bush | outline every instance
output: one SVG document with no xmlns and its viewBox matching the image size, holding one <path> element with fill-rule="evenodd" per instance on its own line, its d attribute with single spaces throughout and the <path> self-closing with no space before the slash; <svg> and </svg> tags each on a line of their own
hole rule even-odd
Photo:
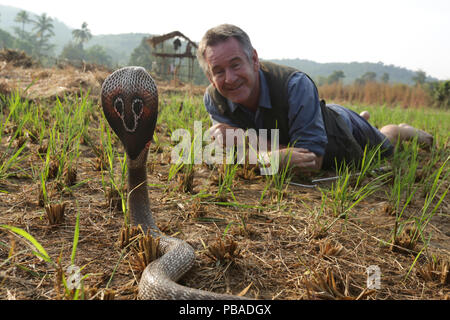
<svg viewBox="0 0 450 320">
<path fill-rule="evenodd" d="M 448 109 L 450 108 L 450 80 L 446 80 L 448 81 L 441 81 L 437 83 L 438 84 L 434 86 L 433 95 L 434 100 L 436 107 L 438 107 Z"/>
</svg>

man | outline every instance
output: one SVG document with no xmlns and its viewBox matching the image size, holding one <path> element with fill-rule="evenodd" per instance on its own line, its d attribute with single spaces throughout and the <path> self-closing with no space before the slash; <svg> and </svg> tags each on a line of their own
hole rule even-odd
<svg viewBox="0 0 450 320">
<path fill-rule="evenodd" d="M 346 108 L 336 105 L 327 105 L 319 99 L 317 88 L 312 80 L 305 74 L 295 69 L 266 62 L 259 62 L 257 51 L 252 47 L 248 34 L 234 25 L 224 24 L 208 30 L 199 45 L 197 56 L 200 64 L 211 84 L 206 91 L 203 102 L 214 124 L 209 130 L 212 137 L 223 141 L 227 130 L 248 129 L 279 129 L 279 139 L 280 147 L 277 151 L 282 161 L 290 156 L 290 164 L 304 171 L 312 171 L 332 167 L 336 161 L 358 162 L 361 158 L 365 146 L 375 147 L 381 144 L 382 154 L 391 155 L 398 139 L 411 139 L 417 135 L 420 143 L 432 144 L 432 136 L 405 124 L 386 126 L 379 130 L 370 125 L 366 120 L 370 116 L 366 113 L 361 116 Z M 224 141 L 227 145 L 238 141 Z"/>
</svg>

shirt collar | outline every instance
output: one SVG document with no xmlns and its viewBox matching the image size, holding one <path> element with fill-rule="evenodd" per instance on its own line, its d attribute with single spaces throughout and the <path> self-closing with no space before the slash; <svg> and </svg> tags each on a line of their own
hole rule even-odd
<svg viewBox="0 0 450 320">
<path fill-rule="evenodd" d="M 268 85 L 264 75 L 261 69 L 259 70 L 260 86 L 260 92 L 258 106 L 263 108 L 270 109 L 272 108 L 269 91 Z M 239 105 L 227 99 L 229 107 L 232 113 L 233 112 L 234 112 Z"/>
</svg>

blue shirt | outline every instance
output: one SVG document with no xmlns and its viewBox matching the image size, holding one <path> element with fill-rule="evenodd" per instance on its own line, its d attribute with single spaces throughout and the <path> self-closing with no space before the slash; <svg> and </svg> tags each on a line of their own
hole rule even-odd
<svg viewBox="0 0 450 320">
<path fill-rule="evenodd" d="M 304 148 L 320 156 L 325 155 L 325 148 L 328 142 L 320 107 L 320 102 L 317 91 L 314 84 L 305 74 L 298 72 L 293 75 L 288 83 L 288 105 L 289 103 L 288 116 L 290 145 L 295 147 Z M 228 105 L 232 113 L 239 107 L 253 124 L 255 129 L 263 129 L 263 120 L 260 108 L 272 109 L 268 85 L 263 73 L 260 69 L 259 73 L 260 79 L 260 86 L 259 107 L 255 113 L 249 110 L 240 104 L 236 104 L 227 99 Z M 230 119 L 219 112 L 207 91 L 204 96 L 204 103 L 207 110 L 213 123 L 224 123 L 235 127 L 239 127 Z"/>
</svg>

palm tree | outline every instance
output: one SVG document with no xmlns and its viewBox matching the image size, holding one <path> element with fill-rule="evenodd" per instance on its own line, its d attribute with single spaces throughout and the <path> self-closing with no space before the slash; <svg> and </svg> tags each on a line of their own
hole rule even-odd
<svg viewBox="0 0 450 320">
<path fill-rule="evenodd" d="M 80 46 L 82 49 L 84 43 L 90 40 L 92 37 L 91 31 L 87 28 L 88 24 L 85 22 L 83 22 L 81 28 L 82 29 L 76 29 L 72 31 L 72 35 L 75 40 Z"/>
<path fill-rule="evenodd" d="M 53 47 L 48 42 L 50 37 L 55 35 L 53 29 L 54 28 L 53 23 L 53 19 L 47 16 L 45 12 L 40 16 L 36 16 L 38 20 L 33 20 L 34 26 L 33 30 L 36 30 L 37 44 L 37 55 L 40 56 L 42 51 L 42 49 L 49 50 Z"/>
<path fill-rule="evenodd" d="M 54 35 L 53 28 L 54 28 L 53 24 L 53 20 L 52 18 L 47 16 L 45 12 L 40 16 L 36 16 L 37 20 L 32 21 L 35 25 L 36 26 L 32 29 L 37 31 L 36 35 L 41 38 L 42 38 L 46 37 L 45 32 L 48 32 L 49 35 Z"/>
<path fill-rule="evenodd" d="M 23 10 L 18 13 L 17 13 L 16 17 L 14 21 L 22 24 L 22 36 L 24 33 L 24 29 L 26 24 L 30 23 L 33 20 L 31 20 L 29 15 L 27 11 Z"/>
</svg>

